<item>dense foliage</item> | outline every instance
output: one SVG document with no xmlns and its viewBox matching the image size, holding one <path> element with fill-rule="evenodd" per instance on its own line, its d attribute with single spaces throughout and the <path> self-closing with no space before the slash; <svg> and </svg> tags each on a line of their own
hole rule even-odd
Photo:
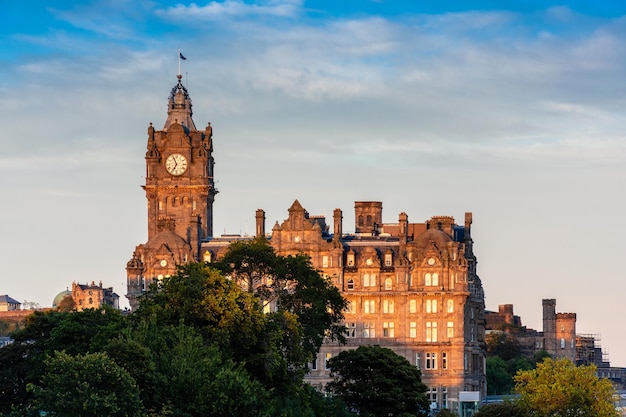
<svg viewBox="0 0 626 417">
<path fill-rule="evenodd" d="M 194 263 L 180 267 L 177 274 L 166 279 L 146 295 L 136 312 L 128 316 L 111 309 L 72 311 L 66 305 L 62 311 L 37 312 L 28 317 L 24 328 L 14 333 L 15 343 L 0 349 L 0 416 L 33 416 L 44 410 L 48 416 L 173 416 L 178 417 L 213 416 L 266 417 L 275 416 L 348 416 L 342 400 L 323 396 L 303 381 L 307 364 L 318 350 L 325 334 L 339 338 L 345 302 L 336 288 L 321 277 L 304 257 L 277 257 L 265 241 L 258 240 L 248 244 L 237 245 L 228 253 L 229 266 Z M 257 263 L 258 271 L 249 270 L 264 286 L 259 270 L 281 284 L 263 289 L 257 284 L 243 290 L 233 276 L 238 274 L 236 259 L 243 251 L 247 260 L 264 259 L 267 264 Z M 277 308 L 264 313 L 263 305 L 270 298 Z"/>
<path fill-rule="evenodd" d="M 606 379 L 599 379 L 596 374 L 596 366 L 577 366 L 567 359 L 559 359 L 555 360 L 547 358 L 533 370 L 519 372 L 515 377 L 516 385 L 516 390 L 520 395 L 520 404 L 532 411 L 532 416 L 541 417 L 560 417 L 579 416 L 614 417 L 618 415 L 613 402 L 616 393 L 610 381 Z"/>
<path fill-rule="evenodd" d="M 332 394 L 344 400 L 350 409 L 354 411 L 360 416 L 365 417 L 426 416 L 429 409 L 429 403 L 425 393 L 427 388 L 421 381 L 420 371 L 403 357 L 388 349 L 378 346 L 361 346 L 354 350 L 343 351 L 330 359 L 329 364 L 333 380 L 327 384 L 327 390 Z"/>
</svg>

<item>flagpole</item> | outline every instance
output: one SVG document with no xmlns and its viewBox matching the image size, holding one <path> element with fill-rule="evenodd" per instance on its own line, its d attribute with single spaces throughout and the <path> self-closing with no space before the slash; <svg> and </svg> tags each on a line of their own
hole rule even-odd
<svg viewBox="0 0 626 417">
<path fill-rule="evenodd" d="M 180 48 L 178 50 L 178 74 L 180 77 L 181 73 L 181 57 L 180 59 L 181 55 Z"/>
</svg>

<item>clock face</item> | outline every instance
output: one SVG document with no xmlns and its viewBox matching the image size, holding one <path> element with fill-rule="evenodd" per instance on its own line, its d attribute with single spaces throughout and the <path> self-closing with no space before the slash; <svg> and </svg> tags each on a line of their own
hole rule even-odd
<svg viewBox="0 0 626 417">
<path fill-rule="evenodd" d="M 173 175 L 181 175 L 186 171 L 187 167 L 187 162 L 186 158 L 182 155 L 177 153 L 175 153 L 168 156 L 165 162 L 165 166 L 168 172 Z"/>
<path fill-rule="evenodd" d="M 435 259 L 433 258 L 429 258 L 428 260 L 428 264 L 430 265 L 434 265 L 435 263 Z"/>
</svg>

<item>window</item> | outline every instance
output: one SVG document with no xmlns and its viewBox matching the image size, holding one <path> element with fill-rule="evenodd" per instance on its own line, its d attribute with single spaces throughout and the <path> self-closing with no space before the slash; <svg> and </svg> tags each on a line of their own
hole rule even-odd
<svg viewBox="0 0 626 417">
<path fill-rule="evenodd" d="M 366 338 L 375 338 L 375 322 L 365 322 L 364 325 L 363 337 Z"/>
<path fill-rule="evenodd" d="M 453 313 L 454 311 L 454 300 L 452 299 L 448 299 L 447 302 L 447 312 L 449 313 Z"/>
<path fill-rule="evenodd" d="M 394 301 L 392 300 L 383 300 L 383 313 L 394 313 Z"/>
<path fill-rule="evenodd" d="M 421 353 L 419 352 L 415 352 L 415 365 L 418 370 L 422 369 L 421 368 Z"/>
<path fill-rule="evenodd" d="M 435 352 L 427 352 L 426 355 L 426 364 L 425 369 L 430 370 L 436 370 L 437 368 L 437 353 Z"/>
<path fill-rule="evenodd" d="M 442 408 L 448 408 L 448 397 L 447 388 L 446 386 L 442 386 Z"/>
<path fill-rule="evenodd" d="M 437 342 L 437 322 L 431 321 L 427 321 L 426 324 L 426 342 Z"/>
<path fill-rule="evenodd" d="M 409 300 L 409 313 L 416 313 L 416 300 L 412 299 L 413 300 Z"/>
<path fill-rule="evenodd" d="M 562 338 L 560 340 L 560 348 L 563 349 L 565 348 L 565 340 L 566 339 Z M 91 299 L 90 302 L 91 304 Z"/>
<path fill-rule="evenodd" d="M 376 286 L 376 274 L 371 274 L 370 277 L 370 286 Z"/>
<path fill-rule="evenodd" d="M 416 322 L 410 322 L 409 325 L 409 337 L 412 338 L 416 338 L 417 336 L 417 329 Z"/>
<path fill-rule="evenodd" d="M 310 369 L 313 370 L 317 370 L 317 356 L 315 356 L 311 362 L 310 365 Z"/>
<path fill-rule="evenodd" d="M 363 276 L 363 285 L 364 287 L 368 287 L 371 286 L 370 279 L 370 274 L 366 273 Z"/>
<path fill-rule="evenodd" d="M 322 258 L 322 267 L 326 268 L 329 267 L 329 257 L 326 255 L 325 254 Z"/>
<path fill-rule="evenodd" d="M 354 290 L 354 280 L 350 278 L 349 280 L 348 278 L 347 285 L 347 289 L 350 290 Z"/>
<path fill-rule="evenodd" d="M 161 211 L 163 210 L 163 205 L 162 201 L 159 201 L 158 204 L 158 210 Z"/>
<path fill-rule="evenodd" d="M 207 250 L 203 255 L 203 261 L 205 262 L 209 262 L 210 264 L 211 260 L 212 256 L 211 257 L 211 252 Z"/>
<path fill-rule="evenodd" d="M 351 267 L 355 265 L 355 256 L 353 253 L 349 253 L 347 256 L 347 266 Z"/>
<path fill-rule="evenodd" d="M 442 352 L 442 369 L 448 369 L 448 359 L 447 352 Z"/>
<path fill-rule="evenodd" d="M 438 278 L 438 274 L 436 273 L 426 273 L 425 276 L 424 285 L 427 286 L 438 286 L 439 284 Z"/>
<path fill-rule="evenodd" d="M 325 356 L 325 370 L 329 370 L 329 361 L 332 357 L 332 353 L 326 353 Z"/>
<path fill-rule="evenodd" d="M 348 322 L 350 323 L 346 323 L 346 337 L 351 338 L 355 338 L 356 336 L 356 323 L 354 322 Z"/>
<path fill-rule="evenodd" d="M 392 266 L 392 254 L 390 253 L 386 253 L 385 256 L 385 266 L 390 267 Z"/>
<path fill-rule="evenodd" d="M 357 311 L 356 302 L 355 300 L 351 300 L 348 302 L 347 313 L 350 313 L 355 314 Z"/>
<path fill-rule="evenodd" d="M 383 322 L 383 337 L 395 337 L 394 327 L 394 323 L 392 322 Z"/>
<path fill-rule="evenodd" d="M 427 299 L 426 302 L 426 312 L 429 313 L 437 313 L 437 300 L 431 299 Z"/>
<path fill-rule="evenodd" d="M 385 281 L 385 290 L 389 291 L 392 290 L 392 279 L 390 278 L 386 278 Z"/>
<path fill-rule="evenodd" d="M 452 321 L 448 321 L 447 323 L 447 327 L 446 334 L 448 338 L 453 338 L 454 336 L 454 322 Z"/>
<path fill-rule="evenodd" d="M 375 314 L 376 310 L 375 306 L 376 306 L 375 300 L 364 300 L 364 313 L 369 314 Z"/>
<path fill-rule="evenodd" d="M 427 391 L 427 395 L 430 403 L 436 405 L 437 403 L 437 387 L 432 387 Z M 433 408 L 437 408 L 436 406 Z"/>
</svg>

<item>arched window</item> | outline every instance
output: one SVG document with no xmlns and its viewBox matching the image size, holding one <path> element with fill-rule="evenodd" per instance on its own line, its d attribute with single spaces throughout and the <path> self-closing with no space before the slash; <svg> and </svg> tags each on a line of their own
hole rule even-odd
<svg viewBox="0 0 626 417">
<path fill-rule="evenodd" d="M 425 276 L 424 281 L 424 285 L 427 286 L 431 286 L 432 284 L 432 278 L 431 273 L 426 273 Z"/>
<path fill-rule="evenodd" d="M 206 262 L 210 263 L 212 260 L 212 256 L 211 252 L 207 250 L 203 255 L 203 261 Z"/>
<path fill-rule="evenodd" d="M 354 290 L 354 280 L 350 278 L 349 280 L 348 278 L 347 285 L 347 289 L 350 290 Z"/>
<path fill-rule="evenodd" d="M 433 273 L 432 276 L 432 285 L 435 286 L 439 285 L 438 280 L 438 275 L 437 273 Z"/>
<path fill-rule="evenodd" d="M 370 274 L 366 273 L 363 276 L 363 286 L 365 287 L 369 287 L 370 285 Z"/>
</svg>

